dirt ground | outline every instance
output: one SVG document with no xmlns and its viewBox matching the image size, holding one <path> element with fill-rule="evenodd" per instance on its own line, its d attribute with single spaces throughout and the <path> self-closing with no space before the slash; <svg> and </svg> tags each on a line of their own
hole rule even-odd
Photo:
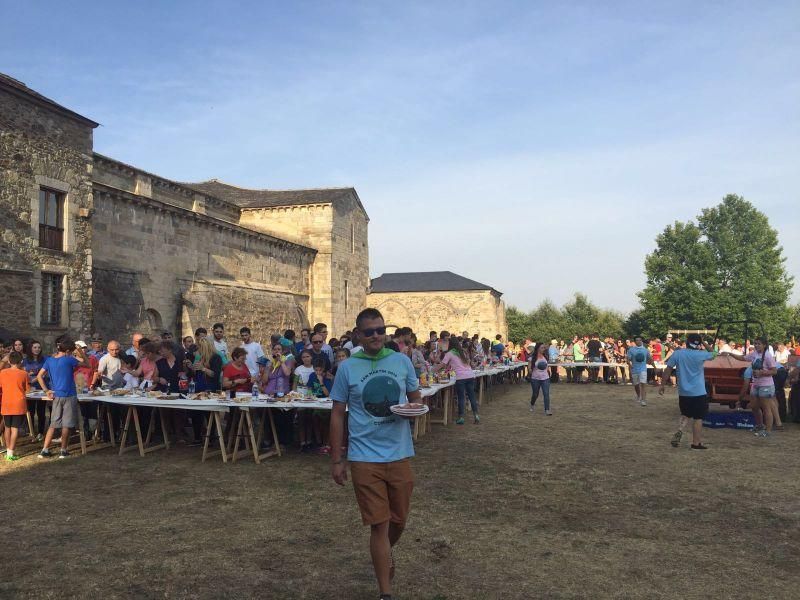
<svg viewBox="0 0 800 600">
<path fill-rule="evenodd" d="M 652 387 L 649 406 L 635 404 L 630 386 L 562 385 L 553 386 L 554 417 L 528 412 L 528 386 L 517 386 L 482 407 L 482 424 L 440 427 L 417 443 L 416 486 L 408 528 L 396 551 L 395 598 L 797 598 L 800 594 L 800 428 L 794 425 L 764 441 L 737 430 L 705 430 L 710 450 L 673 449 L 668 443 L 678 417 L 675 391 L 658 400 Z M 32 455 L 16 463 L 0 462 L 1 598 L 208 598 L 353 599 L 378 597 L 367 552 L 368 530 L 361 525 L 351 487 L 339 488 L 330 480 L 327 458 L 292 453 L 262 463 L 200 463 L 198 449 L 182 448 L 141 457 L 130 454 L 120 458 L 108 450 L 66 460 L 39 461 Z"/>
</svg>

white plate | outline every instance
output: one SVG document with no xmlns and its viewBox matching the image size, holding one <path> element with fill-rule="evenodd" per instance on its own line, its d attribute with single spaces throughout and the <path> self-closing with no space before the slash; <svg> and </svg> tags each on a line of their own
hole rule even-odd
<svg viewBox="0 0 800 600">
<path fill-rule="evenodd" d="M 391 412 L 400 416 L 421 416 L 429 411 L 429 406 L 423 406 L 422 408 L 414 409 L 410 409 L 404 408 L 404 405 L 394 405 L 390 407 Z"/>
</svg>

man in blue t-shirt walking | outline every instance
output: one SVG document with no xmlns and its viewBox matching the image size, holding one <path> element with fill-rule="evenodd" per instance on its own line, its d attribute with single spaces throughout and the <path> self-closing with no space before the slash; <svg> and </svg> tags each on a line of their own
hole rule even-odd
<svg viewBox="0 0 800 600">
<path fill-rule="evenodd" d="M 635 345 L 629 348 L 626 354 L 630 372 L 630 378 L 635 390 L 637 400 L 641 406 L 646 406 L 647 366 L 653 362 L 652 357 L 648 349 L 644 346 L 642 337 L 637 335 L 634 339 Z"/>
<path fill-rule="evenodd" d="M 357 316 L 356 327 L 363 350 L 355 353 L 339 365 L 330 395 L 333 402 L 330 431 L 332 477 L 337 484 L 343 485 L 347 479 L 346 465 L 349 460 L 354 490 L 364 524 L 371 526 L 370 550 L 381 599 L 390 599 L 394 565 L 392 549 L 401 537 L 408 516 L 414 481 L 409 459 L 415 454 L 408 419 L 393 414 L 391 407 L 405 402 L 406 395 L 411 403 L 421 399 L 416 373 L 409 357 L 385 347 L 386 328 L 382 314 L 374 308 L 367 308 Z M 345 415 L 348 415 L 349 441 L 347 460 L 341 455 Z"/>
<path fill-rule="evenodd" d="M 665 382 L 670 380 L 673 370 L 677 369 L 677 380 L 679 396 L 679 404 L 681 414 L 678 431 L 674 434 L 671 443 L 674 448 L 679 446 L 683 434 L 683 428 L 692 420 L 692 438 L 691 449 L 706 450 L 708 448 L 702 444 L 702 420 L 708 412 L 708 401 L 705 384 L 704 373 L 704 362 L 713 358 L 709 345 L 703 344 L 700 334 L 692 333 L 687 336 L 687 348 L 676 350 L 667 361 L 667 367 L 663 374 L 659 391 L 659 395 L 663 395 L 665 390 Z"/>
</svg>

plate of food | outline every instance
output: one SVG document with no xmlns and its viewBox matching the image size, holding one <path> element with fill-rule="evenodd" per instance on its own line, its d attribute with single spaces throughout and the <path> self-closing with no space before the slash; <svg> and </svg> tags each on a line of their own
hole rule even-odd
<svg viewBox="0 0 800 600">
<path fill-rule="evenodd" d="M 122 389 L 115 389 L 110 392 L 111 397 L 112 396 L 127 396 L 131 394 L 130 390 Z"/>
<path fill-rule="evenodd" d="M 159 401 L 160 400 L 174 400 L 181 399 L 181 395 L 179 394 L 162 394 L 158 396 Z"/>
</svg>

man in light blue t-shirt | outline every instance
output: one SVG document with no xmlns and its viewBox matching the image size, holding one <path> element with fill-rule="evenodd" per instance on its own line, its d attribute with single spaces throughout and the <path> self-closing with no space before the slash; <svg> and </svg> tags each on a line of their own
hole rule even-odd
<svg viewBox="0 0 800 600">
<path fill-rule="evenodd" d="M 381 312 L 367 307 L 356 318 L 356 329 L 363 349 L 339 364 L 330 395 L 333 405 L 330 430 L 332 477 L 337 484 L 343 485 L 347 478 L 346 461 L 350 462 L 352 481 L 363 522 L 371 526 L 370 552 L 381 596 L 391 598 L 391 579 L 395 573 L 391 549 L 398 541 L 406 524 L 414 481 L 409 459 L 414 453 L 409 420 L 391 413 L 391 407 L 408 401 L 417 402 L 422 398 L 414 368 L 408 356 L 385 348 L 386 328 Z M 349 443 L 347 461 L 343 458 L 341 449 L 346 414 L 348 418 Z"/>
<path fill-rule="evenodd" d="M 692 419 L 692 441 L 691 448 L 701 450 L 708 449 L 702 443 L 702 420 L 708 412 L 708 402 L 705 384 L 704 371 L 704 362 L 713 358 L 709 345 L 703 344 L 700 334 L 693 333 L 687 336 L 687 347 L 676 350 L 667 361 L 667 367 L 663 374 L 659 391 L 659 395 L 664 395 L 665 383 L 671 377 L 673 370 L 677 369 L 677 381 L 681 416 L 678 431 L 674 434 L 671 443 L 674 448 L 680 444 L 684 428 Z"/>
<path fill-rule="evenodd" d="M 635 345 L 629 348 L 626 354 L 630 372 L 630 378 L 635 390 L 637 400 L 641 406 L 646 406 L 647 365 L 652 363 L 652 357 L 648 349 L 644 346 L 642 337 L 637 335 L 634 339 Z"/>
</svg>

